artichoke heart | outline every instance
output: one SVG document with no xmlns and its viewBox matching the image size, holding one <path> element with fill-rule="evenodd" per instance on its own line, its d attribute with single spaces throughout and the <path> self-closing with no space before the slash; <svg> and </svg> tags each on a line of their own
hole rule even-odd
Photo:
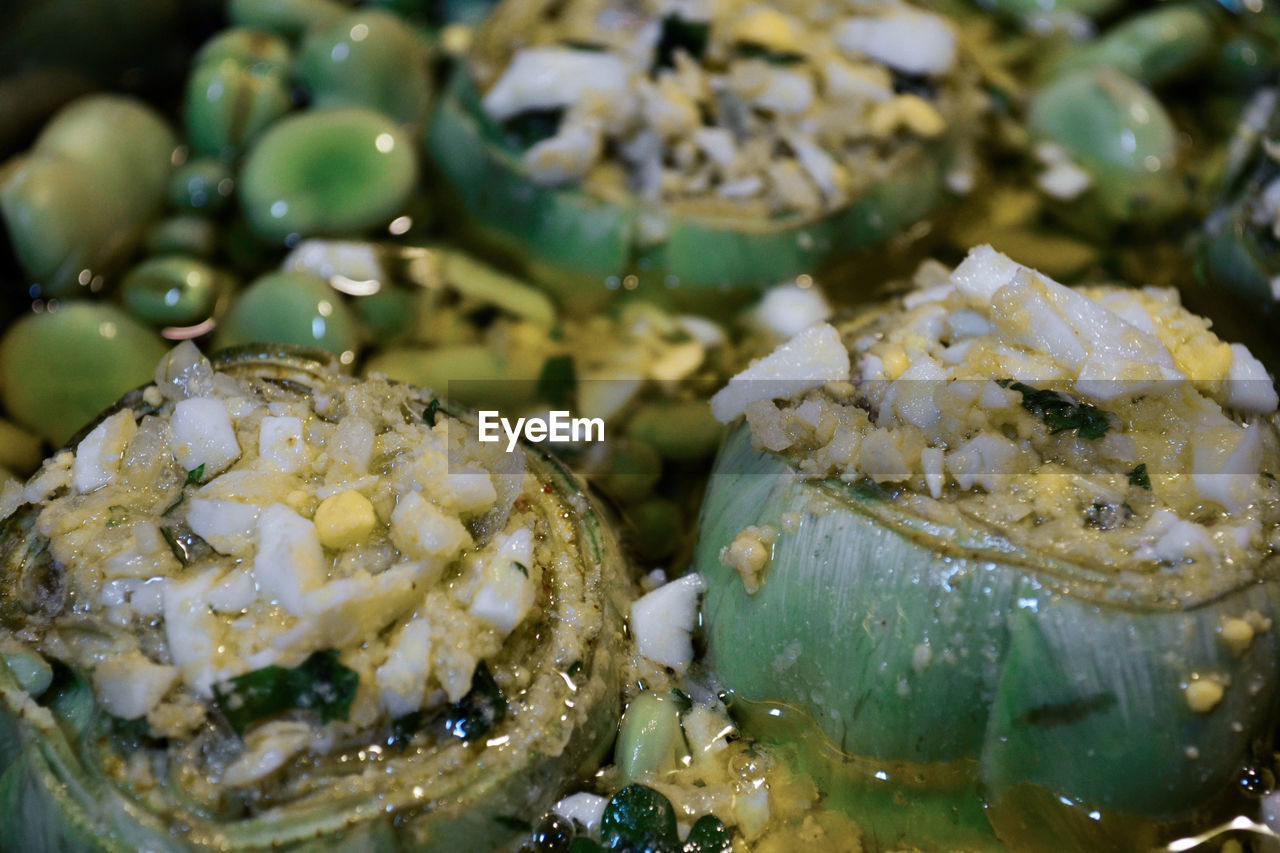
<svg viewBox="0 0 1280 853">
<path fill-rule="evenodd" d="M 1223 342 L 1169 290 L 1111 287 L 1067 288 L 983 246 L 947 275 L 923 267 L 915 291 L 839 325 L 815 325 L 745 370 L 711 400 L 721 420 L 740 419 L 722 447 L 703 507 L 695 564 L 709 586 L 704 606 L 710 656 L 749 732 L 780 745 L 886 845 L 905 842 L 929 849 L 1148 850 L 1238 809 L 1232 785 L 1274 728 L 1278 663 L 1276 549 L 1280 545 L 1279 436 L 1273 380 L 1245 347 Z"/>
<path fill-rule="evenodd" d="M 620 289 L 699 310 L 720 311 L 727 295 L 744 301 L 754 293 L 857 249 L 877 245 L 945 203 L 948 187 L 962 193 L 974 184 L 974 139 L 984 105 L 973 61 L 950 21 L 899 0 L 829 4 L 805 0 L 776 8 L 736 3 L 697 7 L 667 0 L 639 5 L 608 0 L 507 0 L 485 22 L 439 103 L 425 142 L 468 237 L 523 260 L 529 273 L 576 311 L 590 310 Z"/>
<path fill-rule="evenodd" d="M 632 591 L 616 543 L 577 480 L 549 456 L 479 444 L 471 415 L 412 387 L 377 378 L 359 381 L 341 374 L 336 360 L 309 350 L 240 348 L 207 359 L 185 343 L 162 360 L 153 383 L 129 394 L 53 456 L 28 483 L 4 491 L 0 553 L 0 825 L 19 850 L 490 850 L 513 842 L 521 815 L 538 814 L 608 749 L 620 717 L 620 669 L 629 654 L 621 624 Z"/>
</svg>

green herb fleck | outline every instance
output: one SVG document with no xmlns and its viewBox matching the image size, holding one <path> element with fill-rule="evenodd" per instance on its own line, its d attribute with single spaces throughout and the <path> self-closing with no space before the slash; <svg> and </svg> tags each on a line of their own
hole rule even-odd
<svg viewBox="0 0 1280 853">
<path fill-rule="evenodd" d="M 563 109 L 555 108 L 553 109 L 533 109 L 522 112 L 503 122 L 502 127 L 512 145 L 521 150 L 525 150 L 542 141 L 555 136 L 559 129 L 564 113 Z"/>
<path fill-rule="evenodd" d="M 789 66 L 801 63 L 805 58 L 803 54 L 792 52 L 777 51 L 760 44 L 752 42 L 739 42 L 736 47 L 737 53 L 744 59 L 759 59 L 776 66 Z"/>
<path fill-rule="evenodd" d="M 1049 427 L 1051 435 L 1075 429 L 1081 437 L 1090 440 L 1101 439 L 1112 426 L 1106 412 L 1090 404 L 1075 401 L 1064 395 L 1054 391 L 1037 389 L 1020 382 L 1009 380 L 1000 380 L 999 385 L 1019 392 L 1022 396 L 1022 407 L 1040 419 Z"/>
<path fill-rule="evenodd" d="M 242 735 L 249 726 L 256 722 L 290 710 L 314 710 L 319 714 L 321 722 L 347 719 L 360 677 L 355 671 L 341 664 L 336 650 L 316 651 L 297 667 L 288 668 L 272 665 L 229 679 L 226 692 L 219 685 L 214 688 L 215 698 L 229 724 L 236 733 Z"/>
<path fill-rule="evenodd" d="M 439 399 L 433 396 L 428 403 L 423 413 L 423 419 L 429 427 L 435 428 L 437 420 L 437 416 L 441 406 Z"/>
<path fill-rule="evenodd" d="M 179 541 L 171 529 L 167 527 L 161 527 L 160 532 L 174 555 L 184 567 L 190 563 L 190 556 L 185 544 Z"/>
<path fill-rule="evenodd" d="M 576 387 L 576 371 L 574 358 L 570 355 L 548 357 L 542 367 L 537 384 L 537 392 L 539 397 L 554 406 L 568 408 L 572 401 Z"/>
<path fill-rule="evenodd" d="M 112 505 L 108 508 L 109 516 L 105 524 L 105 528 L 112 529 L 119 527 L 125 521 L 126 509 L 123 505 Z"/>
<path fill-rule="evenodd" d="M 531 822 L 518 816 L 497 814 L 493 816 L 492 820 L 499 825 L 511 831 L 523 833 L 528 833 L 532 831 L 533 827 Z"/>
<path fill-rule="evenodd" d="M 522 563 L 518 561 L 513 561 L 514 565 L 525 577 L 529 577 L 529 571 L 527 567 Z"/>
<path fill-rule="evenodd" d="M 187 472 L 184 487 L 189 486 L 198 485 L 203 478 L 206 465 L 202 464 Z"/>
<path fill-rule="evenodd" d="M 1145 463 L 1140 463 L 1129 473 L 1128 478 L 1129 484 L 1149 491 L 1152 489 L 1151 482 Z"/>
<path fill-rule="evenodd" d="M 481 661 L 475 670 L 469 692 L 449 709 L 445 719 L 445 728 L 448 733 L 465 741 L 472 741 L 486 735 L 507 713 L 508 705 L 485 663 Z"/>
<path fill-rule="evenodd" d="M 694 61 L 700 61 L 704 56 L 708 42 L 710 26 L 709 22 L 690 21 L 678 15 L 668 14 L 662 20 L 660 37 L 655 48 L 654 59 L 651 69 L 651 75 L 664 68 L 675 68 L 675 51 L 683 49 Z"/>
</svg>

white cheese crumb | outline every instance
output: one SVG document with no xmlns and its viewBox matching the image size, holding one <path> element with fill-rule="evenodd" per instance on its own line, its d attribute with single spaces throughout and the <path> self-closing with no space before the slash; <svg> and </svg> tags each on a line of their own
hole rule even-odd
<svg viewBox="0 0 1280 853">
<path fill-rule="evenodd" d="M 758 304 L 751 309 L 749 316 L 753 325 L 781 338 L 789 339 L 815 325 L 826 321 L 832 315 L 832 308 L 821 291 L 816 286 L 803 288 L 795 284 L 783 284 L 771 288 L 765 292 Z"/>
<path fill-rule="evenodd" d="M 587 93 L 597 93 L 607 99 L 630 101 L 626 68 L 621 59 L 611 53 L 579 50 L 557 47 L 519 49 L 502 76 L 485 95 L 482 102 L 484 110 L 499 123 L 526 111 L 568 107 L 582 100 Z"/>
<path fill-rule="evenodd" d="M 273 504 L 262 510 L 257 527 L 257 551 L 253 566 L 254 578 L 261 593 L 265 598 L 276 602 L 287 611 L 296 615 L 303 613 L 303 595 L 323 584 L 327 575 L 325 558 L 314 524 L 283 504 Z"/>
<path fill-rule="evenodd" d="M 486 562 L 481 572 L 480 583 L 468 608 L 472 614 L 494 626 L 504 637 L 525 619 L 534 602 L 535 590 L 533 580 L 529 575 L 532 558 L 532 539 L 529 529 L 521 528 L 504 538 L 493 557 Z"/>
<path fill-rule="evenodd" d="M 136 650 L 126 654 L 108 657 L 94 669 L 92 680 L 95 694 L 104 710 L 116 717 L 130 721 L 143 717 L 156 706 L 177 681 L 180 673 L 177 667 L 155 664 Z"/>
<path fill-rule="evenodd" d="M 221 779 L 225 785 L 236 786 L 246 785 L 272 773 L 304 749 L 314 736 L 311 726 L 305 722 L 289 721 L 277 721 L 266 723 L 249 732 L 244 739 L 245 749 L 237 759 L 228 766 Z"/>
<path fill-rule="evenodd" d="M 131 410 L 124 409 L 106 419 L 91 431 L 77 446 L 73 469 L 72 480 L 75 490 L 81 494 L 96 490 L 109 483 L 120 468 L 125 450 L 137 431 L 137 425 Z"/>
<path fill-rule="evenodd" d="M 175 459 L 188 472 L 203 465 L 206 478 L 223 470 L 241 455 L 241 451 L 226 408 L 220 400 L 209 398 L 192 398 L 176 402 L 170 421 Z"/>
<path fill-rule="evenodd" d="M 849 355 L 842 342 L 838 332 L 831 324 L 823 323 L 808 328 L 731 379 L 728 385 L 711 398 L 712 413 L 721 423 L 727 423 L 742 414 L 748 404 L 758 401 L 793 396 L 821 386 L 827 382 L 848 380 L 850 373 Z"/>
<path fill-rule="evenodd" d="M 300 418 L 291 416 L 280 417 L 266 416 L 261 421 L 259 433 L 259 454 L 262 459 L 279 471 L 293 474 L 309 462 L 310 453 L 303 436 L 303 426 Z"/>
<path fill-rule="evenodd" d="M 187 501 L 186 519 L 189 527 L 219 553 L 243 557 L 251 554 L 254 547 L 254 536 L 261 510 L 257 506 L 226 500 L 198 498 L 194 497 Z"/>
<path fill-rule="evenodd" d="M 944 466 L 945 451 L 939 448 L 924 448 L 921 452 L 921 461 L 924 477 L 932 498 L 939 499 L 946 481 Z"/>
<path fill-rule="evenodd" d="M 924 12 L 905 11 L 880 17 L 862 16 L 846 20 L 835 28 L 833 35 L 838 46 L 848 53 L 867 56 L 896 70 L 915 75 L 933 75 L 945 73 L 955 62 L 955 38 L 946 22 L 938 16 Z"/>
<path fill-rule="evenodd" d="M 1271 379 L 1262 363 L 1242 344 L 1230 344 L 1232 359 L 1228 375 L 1228 405 L 1239 411 L 1265 414 L 1275 411 L 1280 402 Z"/>
<path fill-rule="evenodd" d="M 630 626 L 640 654 L 679 673 L 687 668 L 693 657 L 691 634 L 696 624 L 698 596 L 707 588 L 704 580 L 698 574 L 689 574 L 641 597 L 632 604 L 630 614 Z"/>
<path fill-rule="evenodd" d="M 425 698 L 427 678 L 430 672 L 431 650 L 431 625 L 424 616 L 411 621 L 403 627 L 391 642 L 387 659 L 375 672 L 375 681 L 379 690 L 380 701 L 388 716 L 394 719 L 419 710 Z"/>
<path fill-rule="evenodd" d="M 552 812 L 564 818 L 580 823 L 588 834 L 594 834 L 600 825 L 604 811 L 608 802 L 607 798 L 586 792 L 580 792 L 568 796 L 555 803 L 551 808 Z"/>
<path fill-rule="evenodd" d="M 447 562 L 471 544 L 471 535 L 460 521 L 427 501 L 417 492 L 410 492 L 400 497 L 392 513 L 390 530 L 392 541 L 401 552 L 412 558 Z"/>
</svg>

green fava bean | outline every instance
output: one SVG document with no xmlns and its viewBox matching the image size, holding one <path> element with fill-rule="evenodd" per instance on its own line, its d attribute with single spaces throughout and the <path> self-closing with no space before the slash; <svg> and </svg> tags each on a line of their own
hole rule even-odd
<svg viewBox="0 0 1280 853">
<path fill-rule="evenodd" d="M 28 157 L 19 162 L 0 187 L 0 207 L 13 249 L 27 280 L 47 296 L 66 297 L 76 293 L 78 288 L 89 284 L 91 278 L 79 276 L 82 270 L 95 270 L 119 253 L 119 217 L 112 215 L 99 204 L 103 192 L 93 172 L 81 164 L 38 157 Z"/>
<path fill-rule="evenodd" d="M 368 331 L 374 339 L 384 342 L 392 342 L 404 336 L 412 327 L 415 317 L 414 294 L 405 289 L 392 286 L 384 286 L 375 293 L 357 297 L 352 302 L 353 311 L 360 322 Z"/>
<path fill-rule="evenodd" d="M 30 152 L 7 169 L 0 190 L 0 206 L 14 251 L 28 281 L 46 296 L 64 297 L 93 282 L 95 276 L 127 254 L 142 237 L 147 221 L 160 210 L 177 140 L 162 118 L 143 103 L 116 95 L 81 98 L 58 113 L 41 134 Z"/>
<path fill-rule="evenodd" d="M 1131 16 L 1082 48 L 1072 50 L 1069 57 L 1057 66 L 1056 72 L 1099 67 L 1107 67 L 1152 86 L 1156 86 L 1190 69 L 1209 56 L 1213 48 L 1214 34 L 1211 20 L 1202 10 L 1190 5 L 1164 5 Z"/>
<path fill-rule="evenodd" d="M 676 703 L 653 692 L 645 692 L 636 697 L 628 706 L 620 724 L 619 733 L 615 746 L 614 761 L 625 779 L 634 780 L 677 769 L 680 756 L 684 753 L 684 740 Z"/>
<path fill-rule="evenodd" d="M 391 120 L 365 107 L 328 110 L 314 110 L 279 121 L 264 133 L 249 153 L 241 174 L 239 195 L 243 213 L 256 232 L 265 239 L 285 241 L 308 236 L 351 232 L 386 225 L 404 206 L 418 179 L 418 163 L 409 141 Z"/>
<path fill-rule="evenodd" d="M 1066 74 L 1038 93 L 1031 105 L 1028 124 L 1034 138 L 1060 144 L 1093 179 L 1092 187 L 1078 201 L 1098 208 L 1096 212 L 1108 222 L 1160 222 L 1177 213 L 1187 201 L 1186 192 L 1176 168 L 1177 132 L 1163 107 L 1147 88 L 1130 78 L 1105 67 Z"/>
<path fill-rule="evenodd" d="M 536 395 L 536 382 L 541 362 L 527 357 L 507 357 L 484 345 L 449 345 L 431 350 L 422 349 L 396 348 L 385 350 L 370 358 L 365 365 L 365 372 L 383 374 L 393 379 L 436 391 L 463 405 L 475 408 L 500 408 L 508 411 L 531 403 Z"/>
<path fill-rule="evenodd" d="M 124 276 L 121 288 L 123 302 L 133 317 L 154 326 L 191 326 L 211 316 L 219 294 L 221 275 L 218 270 L 196 258 L 177 255 L 167 255 L 148 259 L 134 267 Z"/>
<path fill-rule="evenodd" d="M 404 125 L 417 126 L 424 118 L 431 96 L 429 53 L 424 38 L 393 13 L 375 9 L 348 14 L 330 24 L 312 29 L 302 43 L 294 70 L 295 77 L 310 93 L 313 104 L 320 107 L 365 106 L 380 111 Z"/>
<path fill-rule="evenodd" d="M 184 254 L 206 259 L 212 257 L 218 249 L 219 231 L 218 226 L 210 220 L 191 215 L 166 218 L 152 226 L 144 241 L 147 252 L 154 255 L 177 254 Z"/>
<path fill-rule="evenodd" d="M 627 426 L 627 436 L 648 443 L 664 458 L 679 460 L 690 460 L 708 458 L 715 452 L 723 433 L 723 426 L 712 416 L 709 405 L 704 400 L 656 401 L 644 404 L 636 411 Z"/>
<path fill-rule="evenodd" d="M 72 302 L 53 312 L 29 315 L 11 326 L 0 343 L 0 386 L 5 407 L 15 420 L 55 445 L 60 445 L 123 393 L 149 380 L 166 347 L 159 337 L 118 308 L 104 304 Z"/>
<path fill-rule="evenodd" d="M 601 478 L 600 486 L 622 503 L 635 503 L 648 496 L 661 477 L 662 459 L 655 450 L 643 442 L 623 439 L 612 446 L 608 467 Z"/>
<path fill-rule="evenodd" d="M 287 42 L 273 33 L 248 27 L 234 27 L 222 31 L 207 41 L 196 54 L 193 65 L 197 66 L 231 60 L 240 65 L 262 72 L 287 70 L 291 60 L 291 51 Z"/>
<path fill-rule="evenodd" d="M 191 255 L 208 259 L 218 251 L 219 226 L 200 216 L 171 216 L 151 226 L 143 243 L 150 255 Z"/>
<path fill-rule="evenodd" d="M 52 119 L 36 140 L 33 152 L 85 164 L 112 191 L 130 216 L 144 218 L 154 214 L 162 202 L 178 140 L 164 118 L 151 107 L 133 98 L 110 95 L 97 95 L 75 101 Z"/>
<path fill-rule="evenodd" d="M 341 298 L 319 277 L 304 272 L 281 272 L 261 276 L 238 296 L 221 322 L 215 338 L 215 347 L 222 347 L 251 343 L 283 343 L 319 348 L 340 356 L 349 364 L 359 341 L 356 321 Z"/>
<path fill-rule="evenodd" d="M 627 509 L 627 516 L 635 532 L 632 547 L 644 558 L 657 560 L 674 553 L 680 543 L 684 525 L 685 513 L 674 502 L 661 498 L 651 498 Z"/>
<path fill-rule="evenodd" d="M 287 78 L 279 69 L 260 70 L 244 65 L 232 58 L 198 65 L 189 78 L 184 100 L 184 119 L 188 137 L 194 150 L 202 154 L 230 160 L 237 156 L 245 145 L 270 124 L 290 110 L 292 106 Z"/>
<path fill-rule="evenodd" d="M 290 39 L 296 38 L 311 26 L 322 25 L 343 15 L 347 11 L 343 5 L 333 0 L 227 0 L 227 16 L 235 23 L 241 26 L 265 30 Z"/>
<path fill-rule="evenodd" d="M 169 202 L 175 208 L 182 211 L 215 214 L 223 210 L 230 199 L 234 188 L 234 182 L 230 169 L 222 162 L 213 158 L 196 158 L 176 169 L 171 176 L 168 185 Z"/>
</svg>

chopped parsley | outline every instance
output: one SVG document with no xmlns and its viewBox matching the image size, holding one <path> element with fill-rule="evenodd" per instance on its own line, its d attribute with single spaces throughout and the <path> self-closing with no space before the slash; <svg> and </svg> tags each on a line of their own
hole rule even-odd
<svg viewBox="0 0 1280 853">
<path fill-rule="evenodd" d="M 1063 394 L 1049 390 L 1036 389 L 1023 383 L 1011 380 L 1000 380 L 999 385 L 1019 392 L 1022 396 L 1022 407 L 1042 420 L 1053 434 L 1074 430 L 1084 439 L 1095 440 L 1102 438 L 1111 427 L 1111 422 L 1106 412 L 1088 403 L 1078 402 Z"/>
<path fill-rule="evenodd" d="M 1128 473 L 1128 481 L 1130 485 L 1150 491 L 1152 489 L 1151 482 L 1145 463 L 1141 463 Z"/>
<path fill-rule="evenodd" d="M 214 688 L 215 698 L 225 718 L 235 732 L 241 735 L 254 723 L 290 710 L 312 710 L 318 713 L 321 721 L 346 720 L 357 689 L 359 678 L 357 672 L 339 663 L 337 650 L 316 651 L 297 667 L 288 668 L 272 665 L 236 677 Z"/>
<path fill-rule="evenodd" d="M 561 355 L 547 358 L 542 367 L 537 383 L 537 393 L 539 398 L 554 406 L 569 408 L 576 388 L 576 370 L 574 358 L 570 355 Z"/>
<path fill-rule="evenodd" d="M 708 42 L 710 26 L 709 22 L 691 21 L 675 14 L 668 14 L 662 19 L 660 36 L 655 49 L 651 73 L 655 74 L 659 69 L 675 67 L 675 54 L 677 50 L 684 50 L 694 61 L 700 61 L 704 56 Z"/>
<path fill-rule="evenodd" d="M 738 55 L 745 59 L 759 59 L 769 64 L 777 66 L 788 66 L 798 64 L 804 61 L 805 57 L 800 53 L 777 51 L 757 43 L 744 41 L 737 44 L 736 48 Z"/>
<path fill-rule="evenodd" d="M 429 427 L 435 427 L 438 413 L 441 407 L 440 401 L 436 397 L 432 397 L 428 403 L 423 413 L 423 419 Z"/>
<path fill-rule="evenodd" d="M 559 129 L 565 111 L 561 108 L 551 108 L 549 109 L 532 109 L 521 112 L 502 123 L 502 128 L 511 144 L 522 151 L 540 142 L 555 136 Z"/>
<path fill-rule="evenodd" d="M 463 698 L 450 707 L 445 719 L 445 728 L 448 733 L 465 741 L 471 741 L 486 735 L 507 713 L 508 705 L 485 663 L 481 661 L 474 672 L 470 690 Z"/>
<path fill-rule="evenodd" d="M 518 561 L 514 561 L 514 565 L 525 577 L 529 577 L 529 572 L 527 567 L 522 563 Z"/>
<path fill-rule="evenodd" d="M 184 484 L 184 488 L 188 486 L 198 485 L 203 478 L 206 466 L 203 463 L 188 472 Z"/>
</svg>

